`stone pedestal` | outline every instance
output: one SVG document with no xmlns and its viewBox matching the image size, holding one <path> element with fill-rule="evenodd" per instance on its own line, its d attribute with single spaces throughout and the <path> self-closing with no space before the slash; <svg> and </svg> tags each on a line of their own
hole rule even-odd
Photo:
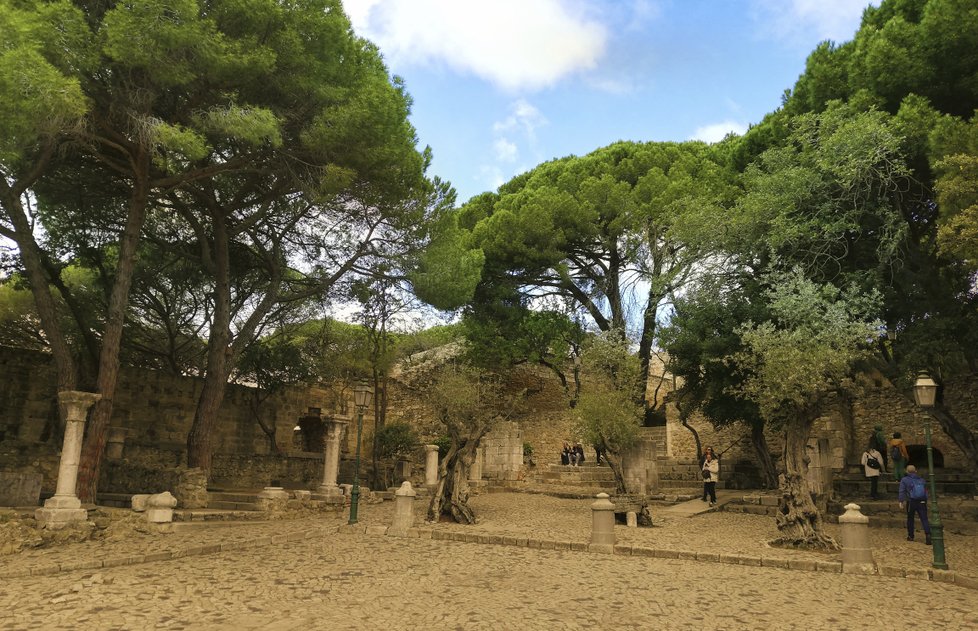
<svg viewBox="0 0 978 631">
<path fill-rule="evenodd" d="M 437 486 L 438 478 L 438 445 L 425 445 L 426 453 L 425 480 L 425 485 L 431 487 Z"/>
<path fill-rule="evenodd" d="M 615 518 L 615 507 L 609 500 L 609 495 L 605 493 L 599 493 L 595 502 L 591 505 L 592 513 L 592 531 L 589 551 L 612 553 L 616 541 L 614 532 Z"/>
<path fill-rule="evenodd" d="M 637 528 L 638 523 L 637 518 L 637 513 L 634 511 L 627 511 L 626 514 L 626 526 L 630 528 Z"/>
<path fill-rule="evenodd" d="M 343 494 L 337 483 L 340 455 L 341 439 L 344 427 L 349 421 L 332 418 L 326 420 L 326 429 L 324 441 L 324 463 L 323 480 L 317 490 L 318 495 L 325 496 L 338 496 Z"/>
<path fill-rule="evenodd" d="M 35 511 L 35 518 L 40 526 L 50 528 L 58 528 L 75 521 L 87 521 L 87 510 L 81 508 L 81 504 L 76 494 L 77 475 L 84 432 L 84 427 L 88 412 L 92 405 L 101 398 L 100 394 L 77 391 L 64 391 L 58 393 L 59 402 L 64 412 L 66 423 L 61 457 L 55 495 L 44 502 L 44 506 Z"/>
<path fill-rule="evenodd" d="M 145 516 L 146 520 L 150 523 L 169 523 L 173 521 L 173 510 L 177 505 L 177 498 L 173 496 L 169 491 L 152 495 L 147 498 Z"/>
<path fill-rule="evenodd" d="M 391 525 L 387 532 L 388 535 L 397 536 L 406 536 L 409 529 L 413 527 L 414 521 L 414 502 L 416 494 L 409 481 L 404 481 L 401 486 L 395 493 L 395 499 L 394 514 Z"/>
<path fill-rule="evenodd" d="M 861 513 L 859 505 L 852 503 L 845 506 L 846 512 L 838 518 L 841 529 L 842 548 L 841 557 L 844 573 L 872 573 L 875 569 L 874 561 L 869 541 L 869 518 Z"/>
</svg>

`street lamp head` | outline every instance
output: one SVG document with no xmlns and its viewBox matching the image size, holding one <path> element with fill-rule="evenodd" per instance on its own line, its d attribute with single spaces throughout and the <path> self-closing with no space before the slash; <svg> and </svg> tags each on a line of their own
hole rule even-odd
<svg viewBox="0 0 978 631">
<path fill-rule="evenodd" d="M 926 372 L 920 372 L 917 377 L 913 388 L 915 401 L 917 405 L 923 408 L 930 408 L 934 407 L 938 385 Z"/>
<path fill-rule="evenodd" d="M 365 381 L 359 381 L 354 388 L 354 403 L 358 410 L 362 412 L 368 405 L 372 389 Z"/>
</svg>

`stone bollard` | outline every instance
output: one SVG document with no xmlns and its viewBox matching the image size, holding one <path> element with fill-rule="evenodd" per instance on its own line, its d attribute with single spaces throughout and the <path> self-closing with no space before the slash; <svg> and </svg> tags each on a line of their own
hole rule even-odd
<svg viewBox="0 0 978 631">
<path fill-rule="evenodd" d="M 395 493 L 395 499 L 394 514 L 391 525 L 387 532 L 388 535 L 405 537 L 407 534 L 408 530 L 413 527 L 414 521 L 414 502 L 416 494 L 409 481 L 404 481 L 401 486 Z"/>
<path fill-rule="evenodd" d="M 609 495 L 605 493 L 599 493 L 595 502 L 591 505 L 592 513 L 592 531 L 590 544 L 588 550 L 593 552 L 612 553 L 616 541 L 614 532 L 615 518 L 615 507 L 609 500 Z"/>
<path fill-rule="evenodd" d="M 854 503 L 845 505 L 846 512 L 838 518 L 841 527 L 842 549 L 841 558 L 844 573 L 871 574 L 876 572 L 871 548 L 869 542 L 869 518 L 860 512 L 860 506 Z"/>
<path fill-rule="evenodd" d="M 146 506 L 145 517 L 148 522 L 153 523 L 169 523 L 173 521 L 173 510 L 177 505 L 177 498 L 173 496 L 169 491 L 149 496 L 146 501 Z"/>
<path fill-rule="evenodd" d="M 626 526 L 630 528 L 637 528 L 638 523 L 637 522 L 637 513 L 634 511 L 628 511 L 626 514 Z"/>
<path fill-rule="evenodd" d="M 438 482 L 438 445 L 425 445 L 426 452 L 425 485 L 429 487 L 434 487 Z"/>
</svg>

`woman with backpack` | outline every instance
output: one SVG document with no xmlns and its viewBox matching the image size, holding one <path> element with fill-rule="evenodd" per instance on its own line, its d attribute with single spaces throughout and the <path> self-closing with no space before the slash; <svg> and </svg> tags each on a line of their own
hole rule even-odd
<svg viewBox="0 0 978 631">
<path fill-rule="evenodd" d="M 878 492 L 878 484 L 881 474 L 885 472 L 884 464 L 882 455 L 872 442 L 871 442 L 867 450 L 862 453 L 861 462 L 864 468 L 864 474 L 866 478 L 870 480 L 871 488 L 870 498 L 874 500 L 879 499 Z"/>
<path fill-rule="evenodd" d="M 894 432 L 893 437 L 889 442 L 890 454 L 890 458 L 893 463 L 893 470 L 897 481 L 901 481 L 905 475 L 908 462 L 909 456 L 905 443 L 900 432 Z"/>
</svg>

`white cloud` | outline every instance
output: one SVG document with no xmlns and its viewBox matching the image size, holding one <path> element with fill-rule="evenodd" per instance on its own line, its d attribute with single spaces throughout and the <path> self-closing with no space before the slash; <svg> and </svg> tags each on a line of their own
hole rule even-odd
<svg viewBox="0 0 978 631">
<path fill-rule="evenodd" d="M 344 7 L 357 33 L 375 42 L 393 66 L 404 64 L 431 64 L 448 66 L 463 74 L 472 74 L 508 90 L 531 90 L 546 87 L 573 73 L 594 68 L 604 53 L 608 35 L 606 27 L 585 15 L 581 0 L 495 0 L 491 2 L 450 0 L 344 0 Z"/>
<path fill-rule="evenodd" d="M 528 138 L 534 138 L 534 132 L 539 127 L 545 125 L 548 121 L 536 107 L 524 99 L 519 99 L 511 104 L 511 114 L 504 119 L 493 124 L 493 131 L 497 133 L 510 132 L 520 130 L 525 133 Z"/>
<path fill-rule="evenodd" d="M 517 145 L 505 138 L 499 138 L 494 142 L 493 146 L 497 160 L 503 162 L 514 162 L 517 160 L 519 153 Z"/>
<path fill-rule="evenodd" d="M 698 140 L 709 143 L 713 143 L 718 142 L 731 133 L 738 135 L 743 135 L 747 130 L 747 125 L 731 121 L 724 121 L 724 122 L 703 126 L 696 129 L 690 138 L 692 140 Z"/>
<path fill-rule="evenodd" d="M 829 39 L 838 42 L 851 40 L 859 26 L 863 10 L 870 4 L 878 5 L 878 1 L 872 2 L 865 0 L 751 0 L 753 17 L 760 22 L 765 32 L 784 39 L 795 39 L 805 36 L 813 36 L 819 40 Z M 807 48 L 811 44 L 806 41 L 804 44 Z"/>
</svg>

